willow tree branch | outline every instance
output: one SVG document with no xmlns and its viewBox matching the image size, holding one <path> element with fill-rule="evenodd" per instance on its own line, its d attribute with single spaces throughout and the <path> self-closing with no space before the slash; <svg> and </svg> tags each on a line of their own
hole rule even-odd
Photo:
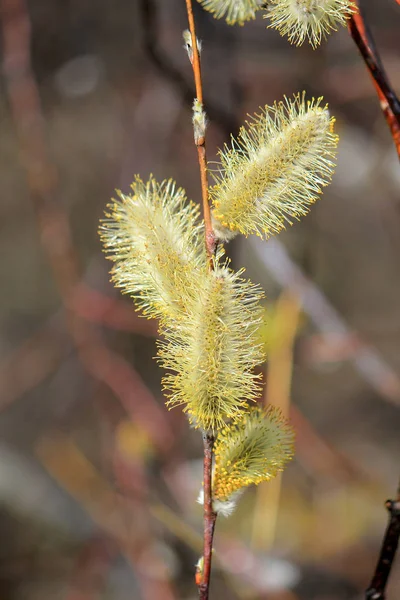
<svg viewBox="0 0 400 600">
<path fill-rule="evenodd" d="M 209 594 L 214 528 L 217 516 L 213 509 L 212 496 L 212 473 L 213 451 L 215 438 L 212 433 L 203 431 L 204 456 L 203 469 L 204 517 L 203 557 L 196 573 L 196 582 L 198 586 L 200 600 L 208 600 Z M 212 225 L 208 193 L 208 183 L 205 138 L 205 127 L 203 132 L 197 133 L 195 128 L 195 143 L 197 148 L 200 172 L 204 221 L 205 227 L 205 243 L 210 271 L 214 265 L 214 257 L 217 244 Z M 191 46 L 188 54 L 193 70 L 196 92 L 196 100 L 203 111 L 203 96 L 200 57 L 192 5 L 192 0 L 186 0 L 186 4 L 191 40 Z"/>
<path fill-rule="evenodd" d="M 385 592 L 388 579 L 389 578 L 399 542 L 400 532 L 400 483 L 396 500 L 388 500 L 385 505 L 389 513 L 389 519 L 382 544 L 381 550 L 377 565 L 372 579 L 370 585 L 366 591 L 365 600 L 385 600 L 386 597 Z"/>
<path fill-rule="evenodd" d="M 212 558 L 213 538 L 217 514 L 213 511 L 212 498 L 212 461 L 214 441 L 214 436 L 206 432 L 203 432 L 204 456 L 203 473 L 204 505 L 204 539 L 203 562 L 200 574 L 200 579 L 198 584 L 200 600 L 208 600 L 209 596 L 209 590 Z"/>
<path fill-rule="evenodd" d="M 390 83 L 387 75 L 385 71 L 371 33 L 367 26 L 358 1 L 356 0 L 358 11 L 350 17 L 348 26 L 350 34 L 355 42 L 372 78 L 380 103 L 383 112 L 391 133 L 396 149 L 398 155 L 400 160 L 400 102 Z"/>
<path fill-rule="evenodd" d="M 166 78 L 170 84 L 174 86 L 184 103 L 191 108 L 193 101 L 194 91 L 193 87 L 186 79 L 178 67 L 174 64 L 172 59 L 165 50 L 159 46 L 160 35 L 158 29 L 158 23 L 157 12 L 158 6 L 156 0 L 139 0 L 139 9 L 143 26 L 143 47 L 145 52 L 149 59 L 162 77 Z M 234 113 L 227 110 L 226 106 L 220 106 L 205 94 L 205 102 L 207 106 L 207 116 L 211 122 L 215 122 L 227 138 L 239 130 L 240 125 Z"/>
<path fill-rule="evenodd" d="M 216 239 L 212 228 L 211 217 L 208 194 L 208 188 L 207 165 L 206 155 L 205 136 L 195 136 L 195 143 L 197 148 L 200 171 L 203 211 L 205 227 L 205 239 L 207 254 L 209 260 L 210 268 L 212 268 L 213 262 L 213 257 L 216 247 Z M 192 0 L 186 0 L 186 4 L 189 26 L 191 37 L 191 49 L 190 60 L 192 65 L 195 83 L 196 97 L 199 103 L 203 106 L 203 96 L 200 57 L 195 27 L 192 4 Z"/>
</svg>

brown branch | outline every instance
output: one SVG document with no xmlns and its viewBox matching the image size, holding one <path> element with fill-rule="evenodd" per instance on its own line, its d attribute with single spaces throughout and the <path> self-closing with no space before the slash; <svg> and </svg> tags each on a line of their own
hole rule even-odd
<svg viewBox="0 0 400 600">
<path fill-rule="evenodd" d="M 203 473 L 204 508 L 204 545 L 202 565 L 196 575 L 196 582 L 198 586 L 200 600 L 208 600 L 212 557 L 213 538 L 217 514 L 213 511 L 212 496 L 212 473 L 213 449 L 215 438 L 212 433 L 203 431 L 204 454 Z M 216 238 L 213 232 L 208 194 L 207 162 L 206 158 L 205 131 L 200 135 L 195 134 L 195 143 L 197 148 L 200 172 L 204 221 L 205 227 L 205 243 L 210 271 L 214 266 L 214 257 L 217 245 Z M 191 46 L 189 57 L 193 70 L 196 92 L 196 98 L 202 108 L 203 102 L 203 96 L 200 59 L 191 0 L 186 0 L 186 4 L 191 40 Z"/>
<path fill-rule="evenodd" d="M 201 577 L 199 585 L 199 600 L 208 600 L 212 558 L 213 538 L 217 514 L 214 512 L 212 502 L 212 461 L 214 441 L 214 436 L 203 431 L 204 455 L 203 473 L 204 505 L 204 540 L 203 563 L 201 571 Z"/>
<path fill-rule="evenodd" d="M 389 519 L 382 544 L 381 551 L 375 571 L 369 587 L 366 591 L 365 600 L 385 600 L 386 596 L 385 591 L 388 579 L 389 578 L 399 542 L 400 532 L 400 483 L 396 500 L 388 500 L 385 505 L 389 513 Z"/>
<path fill-rule="evenodd" d="M 208 194 L 208 189 L 207 166 L 205 140 L 204 136 L 196 137 L 195 142 L 197 147 L 200 172 L 203 210 L 203 214 L 205 226 L 205 239 L 207 254 L 211 269 L 213 265 L 213 257 L 216 247 L 216 239 L 212 228 L 211 217 Z M 197 99 L 202 106 L 203 103 L 203 96 L 200 59 L 195 28 L 195 25 L 191 0 L 186 0 L 186 3 L 191 40 L 192 50 L 190 58 L 193 70 Z"/>
<path fill-rule="evenodd" d="M 380 103 L 381 108 L 383 112 L 391 133 L 396 149 L 398 155 L 400 160 L 400 101 L 392 88 L 387 75 L 385 71 L 371 33 L 366 25 L 362 12 L 357 1 L 358 11 L 350 17 L 348 26 L 350 34 L 355 42 L 372 78 Z"/>
<path fill-rule="evenodd" d="M 160 34 L 158 30 L 158 6 L 156 0 L 140 0 L 138 4 L 141 17 L 143 33 L 142 37 L 144 50 L 152 64 L 157 70 L 161 77 L 165 78 L 177 91 L 180 97 L 186 106 L 192 107 L 194 94 L 193 86 L 188 82 L 183 74 L 173 61 L 164 48 L 159 46 Z M 207 106 L 207 116 L 211 122 L 215 122 L 228 139 L 232 133 L 239 131 L 239 123 L 234 113 L 221 106 L 214 102 L 212 98 L 207 98 L 207 92 L 205 92 L 205 102 Z"/>
</svg>

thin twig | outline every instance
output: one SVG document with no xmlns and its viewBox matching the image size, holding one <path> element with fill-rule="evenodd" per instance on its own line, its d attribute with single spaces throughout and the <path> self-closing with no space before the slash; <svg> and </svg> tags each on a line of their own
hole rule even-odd
<svg viewBox="0 0 400 600">
<path fill-rule="evenodd" d="M 367 67 L 371 76 L 379 98 L 381 107 L 390 130 L 400 160 L 400 102 L 391 85 L 382 63 L 371 33 L 366 24 L 358 2 L 356 1 L 358 12 L 352 15 L 349 20 L 349 32 L 358 48 Z"/>
<path fill-rule="evenodd" d="M 212 498 L 212 473 L 213 449 L 215 438 L 212 433 L 204 431 L 203 436 L 204 449 L 203 476 L 204 506 L 204 545 L 202 565 L 196 577 L 196 581 L 198 585 L 200 600 L 208 600 L 212 555 L 214 529 L 217 516 L 213 509 Z M 195 136 L 195 143 L 197 148 L 200 172 L 203 208 L 203 213 L 205 228 L 205 243 L 210 271 L 214 265 L 214 257 L 216 249 L 216 239 L 212 228 L 211 215 L 208 194 L 207 162 L 206 158 L 205 134 Z M 203 102 L 203 96 L 200 57 L 195 27 L 192 4 L 192 0 L 186 0 L 186 4 L 191 40 L 191 50 L 189 57 L 193 70 L 196 92 L 196 99 L 202 108 Z"/>
<path fill-rule="evenodd" d="M 153 65 L 157 70 L 161 77 L 165 78 L 177 91 L 181 99 L 187 106 L 191 107 L 193 103 L 193 98 L 194 94 L 193 87 L 186 79 L 178 67 L 174 65 L 172 57 L 169 57 L 165 49 L 159 46 L 160 35 L 158 29 L 158 6 L 156 0 L 140 0 L 138 4 L 141 17 L 143 33 L 143 47 L 146 54 Z M 207 116 L 211 122 L 215 122 L 228 139 L 232 133 L 239 131 L 239 124 L 235 114 L 227 110 L 225 106 L 220 106 L 207 96 L 207 92 L 205 92 L 205 102 L 207 106 Z"/>
<path fill-rule="evenodd" d="M 205 140 L 205 136 L 200 136 L 195 139 L 198 155 L 200 172 L 203 209 L 203 214 L 205 226 L 205 231 L 206 249 L 211 269 L 213 262 L 213 257 L 216 245 L 216 239 L 213 230 L 211 220 L 211 215 L 208 196 L 208 189 L 207 166 Z M 202 106 L 203 102 L 203 96 L 200 59 L 195 28 L 195 25 L 191 0 L 186 0 L 186 3 L 192 48 L 191 61 L 194 76 L 197 100 Z"/>
<path fill-rule="evenodd" d="M 374 575 L 368 588 L 365 595 L 365 600 L 385 600 L 386 596 L 385 591 L 388 580 L 396 553 L 399 542 L 400 532 L 400 483 L 396 500 L 388 500 L 385 505 L 389 513 L 389 519 L 383 540 L 380 554 Z"/>
<path fill-rule="evenodd" d="M 203 561 L 201 577 L 199 585 L 199 596 L 200 600 L 208 600 L 209 596 L 209 589 L 211 569 L 213 538 L 217 514 L 213 511 L 212 498 L 212 462 L 214 441 L 214 436 L 203 431 L 204 455 L 203 473 L 204 505 L 204 542 Z"/>
</svg>

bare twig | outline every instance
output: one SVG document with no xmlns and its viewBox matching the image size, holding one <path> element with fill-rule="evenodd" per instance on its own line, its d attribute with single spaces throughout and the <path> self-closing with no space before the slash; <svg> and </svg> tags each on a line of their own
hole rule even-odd
<svg viewBox="0 0 400 600">
<path fill-rule="evenodd" d="M 200 600 L 208 600 L 209 596 L 209 588 L 211 568 L 213 540 L 216 518 L 217 514 L 213 511 L 212 498 L 212 489 L 211 485 L 212 473 L 212 462 L 214 439 L 215 437 L 205 432 L 203 433 L 204 453 L 203 483 L 204 493 L 204 548 L 203 557 L 202 574 L 199 586 L 199 596 Z"/>
<path fill-rule="evenodd" d="M 190 107 L 192 106 L 194 93 L 193 88 L 186 79 L 177 66 L 174 65 L 172 60 L 164 49 L 159 46 L 160 35 L 158 31 L 157 4 L 156 0 L 140 0 L 139 5 L 139 9 L 143 26 L 143 43 L 144 49 L 148 57 L 161 76 L 167 80 L 177 91 L 185 104 Z M 239 129 L 239 124 L 234 114 L 228 111 L 225 106 L 221 107 L 211 100 L 207 98 L 207 91 L 205 94 L 205 102 L 207 105 L 207 115 L 211 121 L 215 122 L 223 131 L 225 136 L 228 137 Z"/>
<path fill-rule="evenodd" d="M 391 86 L 387 75 L 385 71 L 371 33 L 366 24 L 358 2 L 356 1 L 358 8 L 358 12 L 352 15 L 349 21 L 349 31 L 362 56 L 371 76 L 379 98 L 381 107 L 390 130 L 399 157 L 400 159 L 400 102 Z"/>
<path fill-rule="evenodd" d="M 212 553 L 214 529 L 217 515 L 213 510 L 212 497 L 212 472 L 213 450 L 215 438 L 212 433 L 203 431 L 204 453 L 203 483 L 204 497 L 204 544 L 203 559 L 199 575 L 196 579 L 198 586 L 200 600 L 208 600 L 211 568 Z M 207 162 L 206 157 L 205 136 L 203 131 L 203 135 L 195 135 L 195 143 L 197 148 L 200 172 L 205 232 L 205 244 L 210 268 L 212 271 L 216 244 L 216 239 L 212 227 L 208 193 Z M 196 92 L 196 100 L 203 109 L 203 96 L 201 70 L 199 50 L 195 27 L 192 4 L 192 0 L 186 0 L 186 4 L 191 40 L 191 50 L 189 57 L 193 70 Z"/>
<path fill-rule="evenodd" d="M 207 253 L 211 269 L 213 262 L 213 257 L 216 245 L 216 241 L 211 222 L 211 216 L 208 195 L 208 189 L 207 166 L 205 140 L 205 136 L 196 136 L 195 141 L 198 153 L 201 183 L 203 210 L 203 214 L 205 226 L 205 236 Z M 186 3 L 191 40 L 192 50 L 190 60 L 192 65 L 195 83 L 197 101 L 203 106 L 203 96 L 200 59 L 191 0 L 186 0 Z"/>
<path fill-rule="evenodd" d="M 369 587 L 366 591 L 365 600 L 385 600 L 386 596 L 385 591 L 388 579 L 389 578 L 399 542 L 400 532 L 400 483 L 396 500 L 388 500 L 385 505 L 389 513 L 389 519 L 382 544 L 381 551 L 375 571 Z"/>
</svg>

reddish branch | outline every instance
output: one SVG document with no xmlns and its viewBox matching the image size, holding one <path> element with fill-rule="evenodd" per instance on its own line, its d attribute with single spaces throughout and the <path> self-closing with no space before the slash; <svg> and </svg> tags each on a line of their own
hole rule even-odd
<svg viewBox="0 0 400 600">
<path fill-rule="evenodd" d="M 209 596 L 209 587 L 211 570 L 213 538 L 217 514 L 213 511 L 212 500 L 212 459 L 213 453 L 214 437 L 204 431 L 203 435 L 204 451 L 203 478 L 204 500 L 204 544 L 203 563 L 201 577 L 199 585 L 199 596 L 200 600 L 208 600 Z"/>
<path fill-rule="evenodd" d="M 380 103 L 383 112 L 391 133 L 399 157 L 400 159 L 400 102 L 392 88 L 380 58 L 372 36 L 366 24 L 357 1 L 358 13 L 352 15 L 349 21 L 349 31 L 360 52 L 372 78 Z M 400 486 L 396 500 L 390 500 L 386 502 L 386 507 L 389 513 L 389 520 L 382 544 L 380 554 L 374 575 L 365 596 L 366 600 L 386 600 L 385 590 L 399 542 L 400 532 Z M 395 1 L 400 4 L 400 0 Z"/>
<path fill-rule="evenodd" d="M 216 518 L 217 514 L 213 511 L 212 496 L 212 469 L 213 449 L 215 438 L 211 433 L 203 432 L 204 453 L 203 472 L 204 512 L 204 540 L 203 561 L 200 569 L 196 576 L 196 582 L 198 586 L 200 600 L 208 600 L 212 555 L 213 540 Z M 200 172 L 205 230 L 205 243 L 210 269 L 213 269 L 213 261 L 216 248 L 216 240 L 212 226 L 208 194 L 207 162 L 204 136 L 195 136 L 195 142 L 198 153 Z M 200 59 L 191 0 L 186 0 L 186 4 L 191 40 L 191 51 L 189 55 L 193 70 L 197 100 L 202 106 L 203 102 L 203 95 Z"/>
<path fill-rule="evenodd" d="M 349 31 L 360 52 L 372 78 L 380 103 L 383 112 L 391 133 L 399 158 L 400 160 L 400 102 L 392 88 L 381 61 L 372 36 L 366 24 L 362 13 L 358 5 L 358 13 L 352 15 L 349 21 Z"/>
<path fill-rule="evenodd" d="M 203 214 L 205 226 L 205 240 L 207 253 L 211 269 L 213 264 L 213 256 L 215 251 L 216 241 L 212 226 L 208 194 L 208 189 L 207 166 L 205 141 L 205 137 L 200 137 L 195 140 L 198 153 L 198 157 L 200 170 L 201 185 L 203 209 Z M 196 97 L 200 104 L 203 104 L 203 96 L 200 58 L 196 35 L 194 19 L 191 0 L 186 0 L 186 4 L 188 17 L 189 27 L 191 35 L 192 52 L 190 58 L 193 70 L 196 92 Z"/>
</svg>

